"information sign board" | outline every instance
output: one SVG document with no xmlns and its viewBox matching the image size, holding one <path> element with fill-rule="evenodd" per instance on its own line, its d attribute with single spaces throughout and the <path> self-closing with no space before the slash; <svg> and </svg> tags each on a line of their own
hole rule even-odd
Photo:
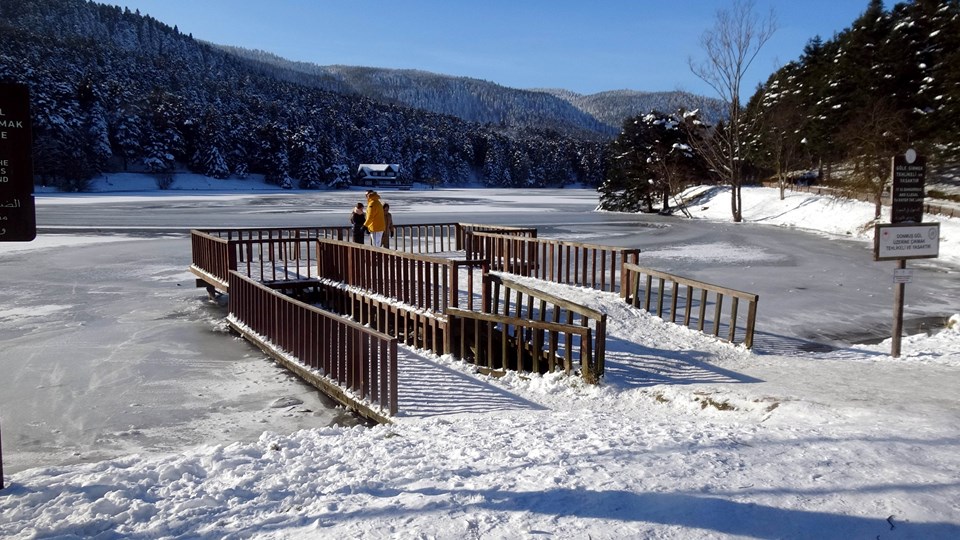
<svg viewBox="0 0 960 540">
<path fill-rule="evenodd" d="M 32 241 L 36 235 L 36 218 L 33 191 L 33 171 L 31 155 L 31 122 L 29 108 L 29 93 L 26 85 L 6 83 L 0 83 L 0 242 L 9 241 Z"/>
<path fill-rule="evenodd" d="M 893 276 L 893 284 L 903 284 L 912 283 L 913 273 L 913 269 L 895 269 Z"/>
<path fill-rule="evenodd" d="M 891 208 L 891 223 L 899 223 L 908 222 L 919 223 L 923 221 L 924 190 L 926 166 L 925 158 L 919 156 L 911 149 L 903 155 L 893 157 L 893 174 Z"/>
<path fill-rule="evenodd" d="M 929 258 L 937 258 L 939 251 L 939 223 L 925 223 L 915 224 L 904 223 L 900 224 L 879 224 L 875 225 L 874 260 L 878 261 L 887 260 Z"/>
</svg>

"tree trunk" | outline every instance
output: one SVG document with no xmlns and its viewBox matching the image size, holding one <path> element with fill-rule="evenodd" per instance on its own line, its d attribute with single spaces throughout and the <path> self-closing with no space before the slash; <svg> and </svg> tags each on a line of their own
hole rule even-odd
<svg viewBox="0 0 960 540">
<path fill-rule="evenodd" d="M 778 162 L 777 167 L 777 174 L 780 200 L 785 200 L 786 175 L 784 173 L 783 167 Z"/>
<path fill-rule="evenodd" d="M 734 211 L 733 221 L 737 223 L 742 222 L 742 200 L 741 187 L 738 183 L 734 188 L 734 204 L 735 208 Z"/>
<path fill-rule="evenodd" d="M 738 222 L 738 210 L 737 191 L 736 186 L 731 185 L 731 214 L 734 222 Z"/>
</svg>

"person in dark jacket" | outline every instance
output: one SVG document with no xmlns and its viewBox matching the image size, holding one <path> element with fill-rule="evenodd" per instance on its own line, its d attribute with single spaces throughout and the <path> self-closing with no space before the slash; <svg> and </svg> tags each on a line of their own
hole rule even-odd
<svg viewBox="0 0 960 540">
<path fill-rule="evenodd" d="M 353 240 L 354 242 L 363 244 L 365 240 L 364 236 L 366 231 L 364 224 L 366 217 L 363 205 L 362 203 L 358 203 L 351 213 L 350 221 L 353 227 Z"/>
<path fill-rule="evenodd" d="M 394 233 L 394 229 L 392 215 L 389 210 L 389 204 L 383 204 L 383 209 L 385 225 L 384 233 L 382 239 L 382 247 L 386 248 L 390 248 L 390 240 Z"/>
</svg>

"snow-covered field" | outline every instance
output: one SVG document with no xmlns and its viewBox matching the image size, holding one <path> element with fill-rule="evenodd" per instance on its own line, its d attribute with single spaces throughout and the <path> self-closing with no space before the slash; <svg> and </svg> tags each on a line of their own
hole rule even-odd
<svg viewBox="0 0 960 540">
<path fill-rule="evenodd" d="M 492 380 L 451 359 L 404 348 L 400 363 L 430 362 L 465 380 L 479 381 L 494 392 L 489 405 L 473 412 L 408 408 L 390 426 L 310 429 L 291 434 L 265 432 L 257 442 L 201 446 L 166 455 L 144 454 L 88 464 L 30 469 L 8 476 L 0 498 L 0 538 L 811 538 L 960 539 L 960 316 L 954 315 L 951 329 L 904 338 L 902 358 L 890 357 L 890 342 L 819 352 L 747 351 L 625 308 L 616 295 L 552 284 L 553 293 L 593 305 L 609 314 L 607 372 L 605 383 L 595 388 L 569 377 L 517 375 Z M 780 202 L 774 189 L 749 189 L 744 192 L 744 228 L 763 223 L 819 230 L 827 241 L 837 235 L 871 241 L 863 226 L 872 215 L 872 206 L 793 193 Z M 960 264 L 960 220 L 933 219 L 941 222 L 941 260 Z M 729 219 L 729 202 L 725 193 L 707 194 L 693 210 L 696 219 Z M 410 403 L 429 403 L 431 388 L 407 390 Z"/>
</svg>

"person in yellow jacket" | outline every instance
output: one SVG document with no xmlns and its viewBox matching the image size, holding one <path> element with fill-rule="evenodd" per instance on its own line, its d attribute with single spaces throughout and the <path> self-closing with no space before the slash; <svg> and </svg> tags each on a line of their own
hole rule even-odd
<svg viewBox="0 0 960 540">
<path fill-rule="evenodd" d="M 370 232 L 371 245 L 381 247 L 382 237 L 386 227 L 383 207 L 378 194 L 374 191 L 368 190 L 366 194 L 367 199 L 366 218 L 364 225 Z"/>
</svg>

